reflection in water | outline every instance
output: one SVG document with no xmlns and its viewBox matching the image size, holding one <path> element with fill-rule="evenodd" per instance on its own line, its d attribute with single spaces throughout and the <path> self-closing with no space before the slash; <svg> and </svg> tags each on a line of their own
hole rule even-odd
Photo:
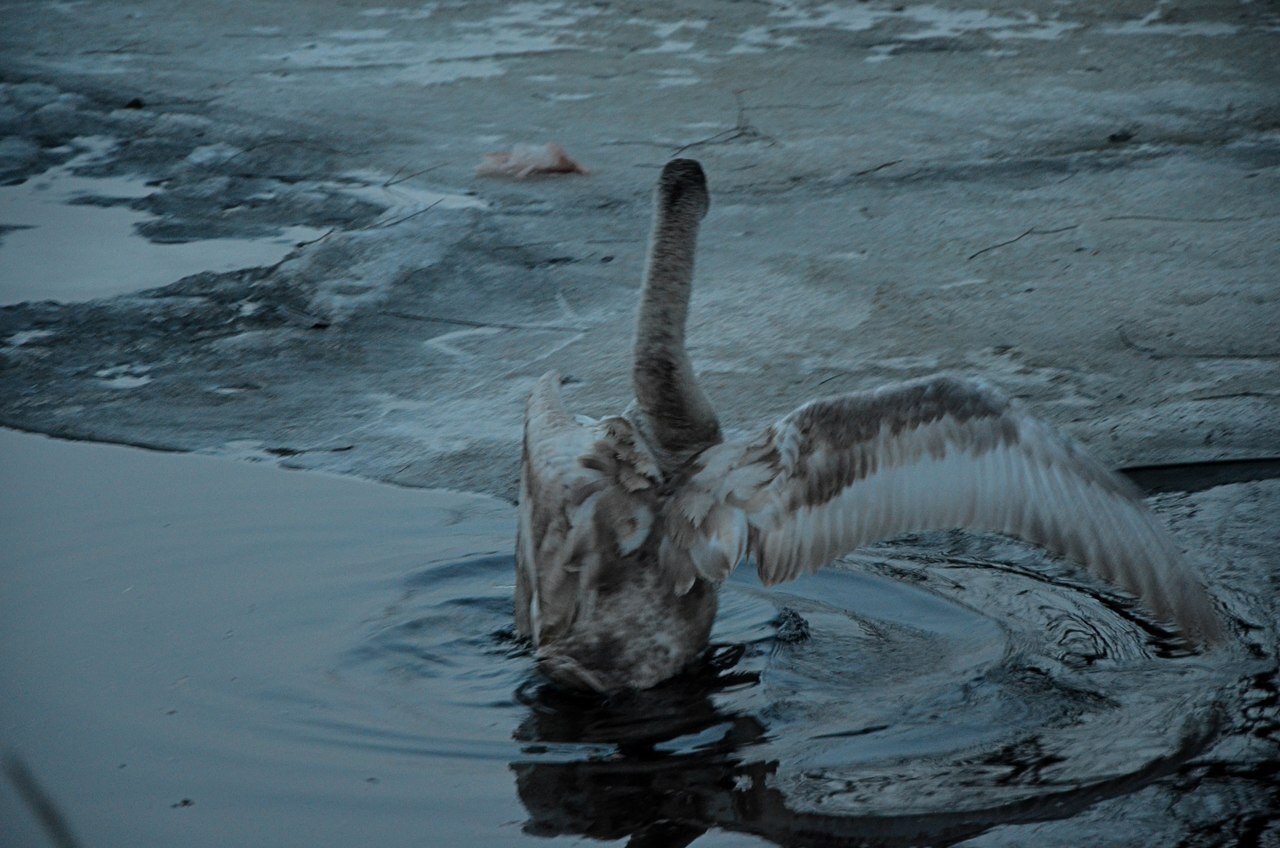
<svg viewBox="0 0 1280 848">
<path fill-rule="evenodd" d="M 874 846 L 948 845 L 969 838 L 998 825 L 1067 818 L 1104 799 L 1132 792 L 1156 779 L 1172 774 L 1211 744 L 1220 723 L 1214 714 L 1197 725 L 1189 722 L 1173 750 L 1128 772 L 1061 789 L 1047 782 L 1039 794 L 985 807 L 899 814 L 826 814 L 796 810 L 773 782 L 779 762 L 760 758 L 755 748 L 768 737 L 766 724 L 755 716 L 718 708 L 713 702 L 714 693 L 755 682 L 755 674 L 716 674 L 736 652 L 723 650 L 710 658 L 704 671 L 651 691 L 631 693 L 607 700 L 559 691 L 549 685 L 524 687 L 520 694 L 530 713 L 514 734 L 529 755 L 571 751 L 573 745 L 589 745 L 590 754 L 568 759 L 534 759 L 512 762 L 518 793 L 530 816 L 524 832 L 543 837 L 579 835 L 601 840 L 628 839 L 628 846 L 685 846 L 713 828 L 750 834 L 787 846 L 869 845 Z M 1002 752 L 999 764 L 1015 775 L 1041 770 L 1034 745 Z"/>
<path fill-rule="evenodd" d="M 524 755 L 511 764 L 530 835 L 628 839 L 628 845 L 687 845 L 711 829 L 746 834 L 786 846 L 954 844 L 1001 825 L 1067 819 L 1101 801 L 1131 793 L 1165 776 L 1195 771 L 1189 764 L 1223 732 L 1233 674 L 1186 651 L 1114 594 L 1047 569 L 1037 554 L 1000 540 L 957 536 L 899 543 L 855 558 L 856 570 L 839 569 L 781 591 L 765 591 L 747 574 L 735 574 L 723 594 L 717 637 L 732 644 L 713 653 L 700 671 L 656 690 L 597 700 L 529 683 L 518 694 L 528 712 L 514 733 Z"/>
<path fill-rule="evenodd" d="M 580 834 L 603 840 L 631 836 L 633 844 L 684 845 L 716 824 L 709 806 L 725 797 L 745 774 L 739 752 L 762 739 L 766 727 L 757 718 L 719 711 L 710 699 L 708 686 L 741 685 L 746 676 L 731 676 L 716 681 L 710 663 L 707 673 L 675 680 L 660 688 L 599 701 L 593 697 L 563 693 L 550 686 L 525 687 L 521 698 L 531 712 L 514 734 L 530 753 L 547 752 L 575 745 L 607 746 L 613 750 L 567 762 L 535 761 L 513 763 L 519 796 L 531 815 L 525 832 L 541 836 Z M 697 745 L 678 745 L 680 739 L 697 739 Z"/>
</svg>

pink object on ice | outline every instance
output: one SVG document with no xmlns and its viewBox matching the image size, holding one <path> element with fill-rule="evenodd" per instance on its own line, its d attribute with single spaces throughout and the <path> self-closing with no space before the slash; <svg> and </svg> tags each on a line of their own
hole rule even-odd
<svg viewBox="0 0 1280 848">
<path fill-rule="evenodd" d="M 508 176 L 520 179 L 536 174 L 551 174 L 588 173 L 584 167 L 568 156 L 563 147 L 555 143 L 548 143 L 544 145 L 515 144 L 511 151 L 486 154 L 482 163 L 477 167 L 476 172 L 478 176 Z"/>
</svg>

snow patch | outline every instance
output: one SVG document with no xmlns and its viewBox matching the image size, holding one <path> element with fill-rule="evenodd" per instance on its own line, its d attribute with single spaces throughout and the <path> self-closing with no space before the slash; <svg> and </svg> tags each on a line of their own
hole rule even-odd
<svg viewBox="0 0 1280 848">
<path fill-rule="evenodd" d="M 1122 24 L 1104 27 L 1102 31 L 1108 35 L 1133 35 L 1187 37 L 1221 37 L 1234 35 L 1239 32 L 1239 27 L 1230 23 L 1209 21 L 1180 23 L 1159 23 L 1149 22 L 1145 19 L 1134 21 L 1129 21 Z"/>
<path fill-rule="evenodd" d="M 392 17 L 402 20 L 424 20 L 431 17 L 435 13 L 437 5 L 433 3 L 428 3 L 416 9 L 395 9 L 380 7 L 363 10 L 359 12 L 360 16 L 377 18 L 384 17 Z"/>
<path fill-rule="evenodd" d="M 138 388 L 151 382 L 153 378 L 147 373 L 152 366 L 142 364 L 124 364 L 101 369 L 93 375 L 98 378 L 99 384 L 107 388 L 123 390 Z"/>
<path fill-rule="evenodd" d="M 209 166 L 224 163 L 243 153 L 242 149 L 226 143 L 216 143 L 195 148 L 185 159 L 189 163 L 202 166 Z"/>
<path fill-rule="evenodd" d="M 636 51 L 641 54 L 670 53 L 683 53 L 691 51 L 695 44 L 690 41 L 681 41 L 669 40 L 661 43 L 657 46 Z"/>
<path fill-rule="evenodd" d="M 466 348 L 470 346 L 485 347 L 485 341 L 502 331 L 498 327 L 479 327 L 446 333 L 432 338 L 424 342 L 424 346 L 452 357 L 462 360 L 472 360 L 476 354 Z"/>
<path fill-rule="evenodd" d="M 16 350 L 31 342 L 55 335 L 52 331 L 46 330 L 24 330 L 13 334 L 5 340 L 4 346 L 8 351 Z"/>
<path fill-rule="evenodd" d="M 664 70 L 658 72 L 657 87 L 662 88 L 681 87 L 695 85 L 702 81 L 700 78 L 686 71 L 678 70 Z"/>
<path fill-rule="evenodd" d="M 363 407 L 372 411 L 369 427 L 381 435 L 396 434 L 406 437 L 421 445 L 423 460 L 434 454 L 448 454 L 473 447 L 480 441 L 487 440 L 516 443 L 519 438 L 519 428 L 515 418 L 493 415 L 492 404 L 489 399 L 439 396 L 426 400 L 412 399 L 384 393 L 375 393 L 367 396 Z M 352 441 L 358 441 L 358 431 L 350 435 Z"/>
<path fill-rule="evenodd" d="M 386 223 L 351 232 L 335 232 L 281 263 L 277 273 L 281 284 L 312 292 L 306 312 L 337 323 L 358 312 L 375 308 L 388 298 L 393 286 L 415 273 L 438 264 L 445 251 L 468 232 L 467 222 L 475 210 L 467 208 L 446 209 L 443 205 L 398 215 Z"/>
<path fill-rule="evenodd" d="M 285 53 L 263 56 L 288 68 L 315 71 L 375 70 L 379 81 L 390 85 L 408 83 L 424 85 L 444 84 L 463 79 L 495 77 L 505 73 L 502 59 L 571 48 L 577 50 L 577 25 L 583 18 L 599 13 L 594 9 L 566 9 L 564 3 L 515 3 L 499 13 L 479 21 L 460 23 L 428 42 L 390 39 L 391 29 L 337 30 Z M 415 14 L 383 9 L 365 11 L 370 17 L 393 16 L 406 19 L 431 16 L 428 6 Z"/>
<path fill-rule="evenodd" d="M 366 170 L 358 170 L 346 173 L 344 182 L 325 183 L 324 185 L 343 192 L 353 197 L 387 207 L 380 220 L 389 221 L 430 208 L 445 210 L 489 208 L 487 202 L 475 196 L 459 193 L 444 192 L 412 185 L 405 179 Z"/>
<path fill-rule="evenodd" d="M 98 381 L 102 386 L 113 389 L 126 390 L 137 388 L 151 382 L 152 378 L 146 375 L 140 376 L 121 375 L 114 377 L 108 378 Z"/>
<path fill-rule="evenodd" d="M 728 54 L 747 54 L 762 53 L 772 49 L 782 49 L 793 48 L 799 44 L 800 39 L 795 36 L 777 34 L 771 26 L 754 26 L 746 29 L 738 35 L 738 43 L 728 50 Z"/>
<path fill-rule="evenodd" d="M 888 22 L 902 22 L 915 26 L 895 37 L 901 41 L 952 38 L 971 33 L 983 33 L 998 40 L 1019 39 L 1052 40 L 1082 25 L 1056 18 L 1044 19 L 1033 13 L 1022 13 L 1020 17 L 997 15 L 981 9 L 950 9 L 928 4 L 891 8 L 856 5 L 824 4 L 805 11 L 794 8 L 776 11 L 773 15 L 789 19 L 770 27 L 752 27 L 739 35 L 739 44 L 729 52 L 758 52 L 769 47 L 792 46 L 796 40 L 784 45 L 774 32 L 784 29 L 837 29 L 849 32 L 866 32 Z M 873 62 L 884 61 L 892 51 L 879 50 L 867 60 Z"/>
<path fill-rule="evenodd" d="M 366 29 L 362 30 L 340 30 L 329 33 L 331 38 L 341 41 L 367 41 L 384 39 L 390 34 L 391 30 L 387 29 Z"/>
</svg>

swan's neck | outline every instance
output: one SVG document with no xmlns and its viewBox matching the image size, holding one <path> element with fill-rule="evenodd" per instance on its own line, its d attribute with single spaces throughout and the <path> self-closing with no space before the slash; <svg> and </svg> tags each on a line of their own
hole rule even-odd
<svg viewBox="0 0 1280 848">
<path fill-rule="evenodd" d="M 681 359 L 685 358 L 684 339 L 694 266 L 698 224 L 696 220 L 681 222 L 673 216 L 659 216 L 655 223 L 655 229 L 648 257 L 639 318 L 637 353 L 642 349 L 668 355 L 677 354 Z"/>
<path fill-rule="evenodd" d="M 709 402 L 697 384 L 685 348 L 685 332 L 694 266 L 694 258 L 699 222 L 698 217 L 659 209 L 649 253 L 638 323 L 633 374 L 637 400 L 647 419 L 647 431 L 654 440 L 665 472 L 681 463 L 692 454 L 720 441 L 721 436 L 718 422 Z"/>
</svg>

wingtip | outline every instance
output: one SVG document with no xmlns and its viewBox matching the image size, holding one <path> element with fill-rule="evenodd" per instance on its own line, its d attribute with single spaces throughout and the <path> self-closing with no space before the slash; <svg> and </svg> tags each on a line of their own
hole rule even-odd
<svg viewBox="0 0 1280 848">
<path fill-rule="evenodd" d="M 1174 564 L 1176 568 L 1160 589 L 1135 594 L 1162 620 L 1174 627 L 1190 647 L 1208 650 L 1225 643 L 1230 635 L 1224 616 L 1215 600 L 1206 590 L 1184 558 L 1178 557 Z"/>
<path fill-rule="evenodd" d="M 1221 614 L 1215 607 L 1210 597 L 1197 585 L 1195 589 L 1198 597 L 1189 604 L 1185 604 L 1178 618 L 1181 628 L 1190 640 L 1203 650 L 1211 650 L 1224 644 L 1228 638 L 1228 631 Z"/>
</svg>

